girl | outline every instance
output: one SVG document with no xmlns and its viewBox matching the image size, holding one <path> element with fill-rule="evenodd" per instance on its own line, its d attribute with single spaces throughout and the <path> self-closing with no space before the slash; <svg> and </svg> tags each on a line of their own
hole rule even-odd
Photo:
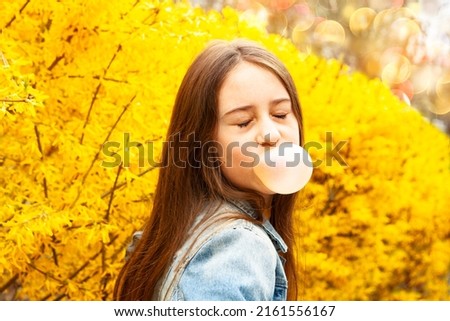
<svg viewBox="0 0 450 321">
<path fill-rule="evenodd" d="M 151 215 L 145 225 L 144 231 L 137 236 L 138 242 L 120 273 L 115 286 L 114 297 L 118 300 L 296 300 L 296 269 L 292 252 L 287 250 L 293 246 L 292 216 L 296 193 L 285 195 L 276 194 L 263 185 L 250 167 L 259 151 L 289 142 L 303 146 L 302 119 L 300 105 L 292 78 L 282 63 L 270 52 L 250 41 L 236 40 L 231 42 L 215 41 L 198 56 L 188 70 L 178 91 L 163 151 L 163 157 Z"/>
</svg>

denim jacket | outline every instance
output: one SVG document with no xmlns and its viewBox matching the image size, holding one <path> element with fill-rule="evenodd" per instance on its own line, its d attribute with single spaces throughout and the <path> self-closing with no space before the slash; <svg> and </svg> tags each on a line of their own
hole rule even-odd
<svg viewBox="0 0 450 321">
<path fill-rule="evenodd" d="M 198 301 L 202 300 L 257 301 L 281 301 L 287 299 L 287 279 L 283 268 L 284 260 L 278 253 L 287 251 L 287 246 L 267 219 L 261 226 L 244 219 L 217 220 L 212 224 L 205 223 L 206 228 L 199 227 L 192 232 L 185 243 L 175 255 L 172 263 L 165 275 L 160 280 L 157 292 L 153 298 L 155 300 Z M 234 201 L 221 205 L 211 217 L 218 217 L 222 214 L 239 212 L 256 218 L 256 214 L 248 203 L 238 201 Z M 138 231 L 133 238 L 135 242 L 141 237 Z M 133 251 L 134 244 L 131 244 L 127 252 Z M 198 218 L 202 217 L 201 213 Z"/>
</svg>

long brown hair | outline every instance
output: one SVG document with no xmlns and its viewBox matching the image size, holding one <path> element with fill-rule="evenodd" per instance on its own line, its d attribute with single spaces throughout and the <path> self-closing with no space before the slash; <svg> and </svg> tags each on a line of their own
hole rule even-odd
<svg viewBox="0 0 450 321">
<path fill-rule="evenodd" d="M 303 145 L 302 118 L 300 105 L 294 83 L 287 69 L 275 56 L 259 45 L 247 40 L 235 40 L 230 42 L 215 40 L 193 61 L 181 84 L 176 98 L 168 131 L 166 143 L 163 147 L 162 161 L 151 214 L 144 227 L 144 232 L 138 245 L 122 269 L 115 284 L 114 300 L 151 300 L 158 287 L 157 283 L 170 265 L 175 253 L 181 246 L 198 213 L 213 200 L 244 200 L 250 202 L 258 212 L 262 221 L 263 196 L 248 190 L 239 190 L 221 175 L 220 166 L 211 163 L 211 155 L 206 148 L 199 148 L 198 143 L 214 142 L 217 123 L 218 94 L 225 77 L 239 62 L 246 61 L 257 65 L 268 70 L 278 77 L 286 89 L 291 99 L 293 112 L 298 120 L 300 132 L 300 144 Z M 292 252 L 293 240 L 293 227 L 292 216 L 296 194 L 274 196 L 272 200 L 270 220 L 290 249 L 285 255 L 286 261 L 285 269 L 289 284 L 288 299 L 295 300 L 297 295 L 296 266 Z"/>
</svg>

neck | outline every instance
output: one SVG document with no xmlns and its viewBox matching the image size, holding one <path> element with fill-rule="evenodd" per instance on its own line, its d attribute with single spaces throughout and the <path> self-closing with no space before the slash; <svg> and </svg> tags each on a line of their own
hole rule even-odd
<svg viewBox="0 0 450 321">
<path fill-rule="evenodd" d="M 272 199 L 273 195 L 266 195 L 264 196 L 265 202 L 265 207 L 263 211 L 263 215 L 264 219 L 269 220 L 271 215 L 271 209 Z"/>
<path fill-rule="evenodd" d="M 266 208 L 265 210 L 264 208 L 263 215 L 263 216 L 265 220 L 269 220 L 270 218 L 271 213 L 271 209 L 270 208 Z"/>
</svg>

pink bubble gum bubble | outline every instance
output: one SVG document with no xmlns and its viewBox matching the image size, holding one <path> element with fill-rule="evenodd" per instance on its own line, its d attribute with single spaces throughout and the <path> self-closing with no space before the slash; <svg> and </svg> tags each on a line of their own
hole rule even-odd
<svg viewBox="0 0 450 321">
<path fill-rule="evenodd" d="M 313 171 L 312 161 L 306 150 L 299 146 L 291 143 L 284 143 L 279 146 L 268 149 L 259 154 L 259 161 L 253 169 L 255 174 L 268 189 L 275 193 L 282 194 L 291 194 L 296 192 L 303 188 L 310 179 Z"/>
</svg>

